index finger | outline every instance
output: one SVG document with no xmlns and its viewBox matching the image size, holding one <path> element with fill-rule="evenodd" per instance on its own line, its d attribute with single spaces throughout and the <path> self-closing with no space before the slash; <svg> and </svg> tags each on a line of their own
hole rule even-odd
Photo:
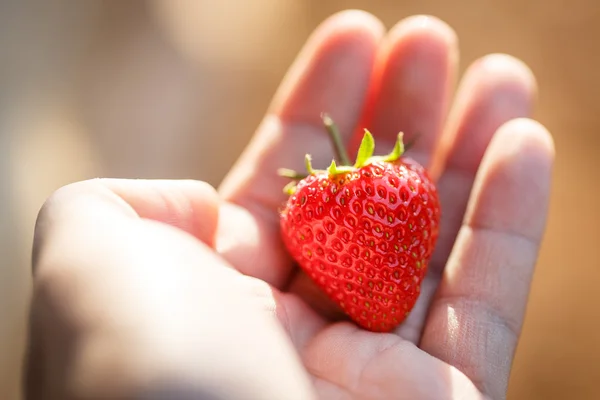
<svg viewBox="0 0 600 400">
<path fill-rule="evenodd" d="M 251 142 L 219 188 L 222 198 L 234 204 L 224 210 L 220 231 L 227 235 L 240 231 L 235 239 L 224 238 L 216 249 L 243 273 L 257 277 L 277 286 L 285 282 L 290 270 L 291 262 L 280 249 L 278 208 L 283 205 L 287 197 L 282 190 L 287 180 L 276 175 L 279 168 L 303 169 L 305 153 L 311 153 L 316 167 L 324 167 L 331 161 L 333 150 L 321 118 L 321 113 L 328 113 L 336 121 L 346 142 L 350 139 L 361 113 L 370 81 L 378 42 L 383 34 L 383 27 L 375 17 L 360 11 L 345 11 L 332 16 L 321 25 L 310 38 L 293 65 L 277 93 L 266 116 Z"/>
<path fill-rule="evenodd" d="M 329 138 L 323 126 L 320 114 L 328 112 L 338 125 L 345 140 L 349 139 L 360 116 L 371 76 L 377 44 L 383 32 L 380 22 L 367 13 L 356 11 L 346 11 L 333 16 L 324 22 L 311 36 L 287 74 L 275 96 L 267 114 L 251 142 L 219 189 L 225 199 L 241 204 L 256 203 L 261 207 L 276 209 L 286 198 L 281 189 L 287 180 L 277 177 L 277 169 L 284 167 L 301 170 L 304 165 L 304 154 L 311 153 L 315 165 L 329 164 L 333 153 Z"/>
</svg>

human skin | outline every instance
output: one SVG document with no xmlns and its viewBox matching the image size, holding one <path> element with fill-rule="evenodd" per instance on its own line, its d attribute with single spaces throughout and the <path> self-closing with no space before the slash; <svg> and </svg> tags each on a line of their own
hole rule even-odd
<svg viewBox="0 0 600 400">
<path fill-rule="evenodd" d="M 379 20 L 364 12 L 348 11 L 331 16 L 314 32 L 280 86 L 256 135 L 217 191 L 203 182 L 187 181 L 97 179 L 68 185 L 51 196 L 38 215 L 33 253 L 34 295 L 31 307 L 31 331 L 26 366 L 27 399 L 154 398 L 261 399 L 505 399 L 512 361 L 521 330 L 529 288 L 546 222 L 554 152 L 552 138 L 542 125 L 530 119 L 536 88 L 534 76 L 522 62 L 508 55 L 491 54 L 470 65 L 454 94 L 458 58 L 457 39 L 451 28 L 433 17 L 416 16 L 401 21 L 386 34 Z M 282 246 L 277 212 L 285 200 L 282 188 L 287 181 L 276 176 L 277 167 L 301 169 L 305 152 L 313 155 L 314 165 L 326 165 L 333 155 L 319 117 L 323 111 L 332 115 L 352 150 L 364 126 L 374 134 L 381 154 L 390 149 L 400 128 L 409 138 L 420 135 L 407 154 L 427 166 L 438 186 L 442 207 L 441 234 L 418 303 L 406 321 L 394 333 L 373 333 L 361 330 L 347 320 L 294 264 Z"/>
</svg>

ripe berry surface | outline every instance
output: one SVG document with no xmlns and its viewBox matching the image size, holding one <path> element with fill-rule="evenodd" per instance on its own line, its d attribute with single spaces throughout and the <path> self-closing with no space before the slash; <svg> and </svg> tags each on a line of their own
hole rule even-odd
<svg viewBox="0 0 600 400">
<path fill-rule="evenodd" d="M 406 318 L 416 302 L 439 232 L 440 208 L 436 189 L 424 168 L 410 159 L 404 158 L 394 162 L 377 161 L 350 172 L 332 176 L 324 170 L 299 181 L 294 194 L 290 196 L 281 217 L 281 225 L 284 243 L 292 256 L 317 285 L 360 326 L 371 331 L 390 331 Z"/>
</svg>

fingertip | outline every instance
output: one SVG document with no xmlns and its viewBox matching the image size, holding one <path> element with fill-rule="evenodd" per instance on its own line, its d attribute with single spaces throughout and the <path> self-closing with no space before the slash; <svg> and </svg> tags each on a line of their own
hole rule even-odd
<svg viewBox="0 0 600 400">
<path fill-rule="evenodd" d="M 452 27 L 442 20 L 434 16 L 428 15 L 415 15 L 406 18 L 398 22 L 390 31 L 388 36 L 390 42 L 396 42 L 399 40 L 403 40 L 415 38 L 422 39 L 423 37 L 431 39 L 435 42 L 443 44 L 454 52 L 458 52 L 458 36 Z"/>
<path fill-rule="evenodd" d="M 509 55 L 497 53 L 484 56 L 469 66 L 460 85 L 453 108 L 448 119 L 445 135 L 440 150 L 440 154 L 446 168 L 453 168 L 468 171 L 476 171 L 494 135 L 503 124 L 514 119 L 530 117 L 536 98 L 537 83 L 534 75 L 530 68 L 520 60 Z"/>
<path fill-rule="evenodd" d="M 533 155 L 537 154 L 550 161 L 554 160 L 555 156 L 555 147 L 553 137 L 546 127 L 539 122 L 529 118 L 517 118 L 508 121 L 499 128 L 496 136 L 498 140 L 504 143 L 510 143 L 512 147 L 512 151 L 521 152 L 525 152 L 529 155 Z"/>
<path fill-rule="evenodd" d="M 204 181 L 190 180 L 178 181 L 180 182 L 183 190 L 187 184 L 191 195 L 196 199 L 201 202 L 211 210 L 217 212 L 219 207 L 220 199 L 217 191 L 215 187 L 208 183 Z"/>
<path fill-rule="evenodd" d="M 219 216 L 220 198 L 215 188 L 207 182 L 190 180 L 180 181 L 180 189 L 183 202 L 190 201 L 190 206 L 189 211 L 191 215 L 189 216 L 190 226 L 183 229 L 187 230 L 197 238 L 213 248 L 215 244 Z"/>
<path fill-rule="evenodd" d="M 377 42 L 383 37 L 385 30 L 383 23 L 375 16 L 365 11 L 356 9 L 351 9 L 338 12 L 334 14 L 321 23 L 319 27 L 315 30 L 315 36 L 320 37 L 333 35 L 337 37 L 348 37 L 353 40 L 357 38 L 366 39 L 373 42 Z"/>
<path fill-rule="evenodd" d="M 370 13 L 359 10 L 344 10 L 333 15 L 321 23 L 315 30 L 299 57 L 301 60 L 305 54 L 311 53 L 315 60 L 321 61 L 323 64 L 342 63 L 349 57 L 356 59 L 370 60 L 374 58 L 377 48 L 385 33 L 385 28 L 382 22 Z"/>
<path fill-rule="evenodd" d="M 312 57 L 319 58 L 333 49 L 340 49 L 339 51 L 345 52 L 350 51 L 370 54 L 374 52 L 378 44 L 384 35 L 385 31 L 385 27 L 381 21 L 373 15 L 365 11 L 359 10 L 344 10 L 332 15 L 319 24 L 310 36 L 298 57 L 299 60 L 308 60 Z"/>
<path fill-rule="evenodd" d="M 517 85 L 524 90 L 529 95 L 533 97 L 537 94 L 537 82 L 534 73 L 525 62 L 511 55 L 500 53 L 493 53 L 485 56 L 476 61 L 470 68 L 478 77 L 484 76 L 488 78 L 480 81 L 485 82 L 494 87 L 502 86 Z"/>
<path fill-rule="evenodd" d="M 529 180 L 531 185 L 539 187 L 542 192 L 549 192 L 549 188 L 555 155 L 554 141 L 550 133 L 540 122 L 527 118 L 517 118 L 509 121 L 500 126 L 493 138 L 490 148 L 496 164 L 516 175 L 521 174 L 523 179 Z"/>
<path fill-rule="evenodd" d="M 515 233 L 519 236 L 529 238 L 533 243 L 537 243 L 543 235 L 549 203 L 554 157 L 554 147 L 552 137 L 546 128 L 538 122 L 527 118 L 516 118 L 505 123 L 497 130 L 483 159 L 473 191 L 475 195 L 474 201 L 470 204 L 466 219 L 476 226 L 494 227 L 494 229 Z"/>
<path fill-rule="evenodd" d="M 395 141 L 398 131 L 404 131 L 407 141 L 419 134 L 419 139 L 411 150 L 411 156 L 415 157 L 419 162 L 430 166 L 429 159 L 437 144 L 450 101 L 451 93 L 455 82 L 459 56 L 457 35 L 451 27 L 439 18 L 429 15 L 415 15 L 403 19 L 393 26 L 379 48 L 374 71 L 370 95 L 363 112 L 361 125 L 368 125 L 376 134 L 379 143 L 391 147 Z M 360 131 L 355 137 L 354 147 L 358 147 L 362 135 Z"/>
<path fill-rule="evenodd" d="M 97 183 L 109 189 L 134 210 L 138 217 L 168 224 L 184 231 L 192 235 L 209 246 L 214 247 L 219 215 L 220 199 L 216 189 L 208 183 L 194 180 L 139 180 L 117 179 L 103 179 Z"/>
<path fill-rule="evenodd" d="M 320 113 L 327 112 L 337 121 L 342 131 L 346 132 L 355 126 L 355 120 L 347 116 L 357 114 L 362 106 L 363 100 L 370 78 L 376 52 L 385 30 L 383 23 L 371 14 L 358 10 L 346 10 L 333 15 L 321 23 L 310 36 L 286 75 L 270 106 L 270 112 L 285 121 L 299 121 L 320 126 Z"/>
</svg>

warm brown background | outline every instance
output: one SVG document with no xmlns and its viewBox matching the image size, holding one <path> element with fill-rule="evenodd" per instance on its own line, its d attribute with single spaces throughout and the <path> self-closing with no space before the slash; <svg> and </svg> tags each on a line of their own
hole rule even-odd
<svg viewBox="0 0 600 400">
<path fill-rule="evenodd" d="M 10 400 L 18 396 L 17 384 L 29 283 L 28 261 L 33 222 L 40 204 L 55 188 L 73 181 L 96 176 L 199 178 L 217 184 L 248 140 L 280 79 L 311 30 L 331 13 L 347 8 L 363 8 L 377 15 L 389 27 L 403 17 L 418 13 L 434 14 L 454 26 L 461 40 L 462 70 L 475 59 L 489 52 L 506 52 L 521 58 L 533 68 L 540 85 L 539 107 L 535 114 L 554 134 L 557 147 L 557 162 L 549 227 L 535 279 L 525 329 L 512 376 L 509 399 L 600 399 L 600 340 L 600 289 L 600 245 L 594 237 L 600 213 L 596 206 L 600 117 L 600 23 L 600 4 L 595 0 L 407 0 L 403 1 L 279 0 L 172 0 L 103 2 L 97 1 L 0 2 L 0 212 L 0 330 L 0 398 Z"/>
</svg>

